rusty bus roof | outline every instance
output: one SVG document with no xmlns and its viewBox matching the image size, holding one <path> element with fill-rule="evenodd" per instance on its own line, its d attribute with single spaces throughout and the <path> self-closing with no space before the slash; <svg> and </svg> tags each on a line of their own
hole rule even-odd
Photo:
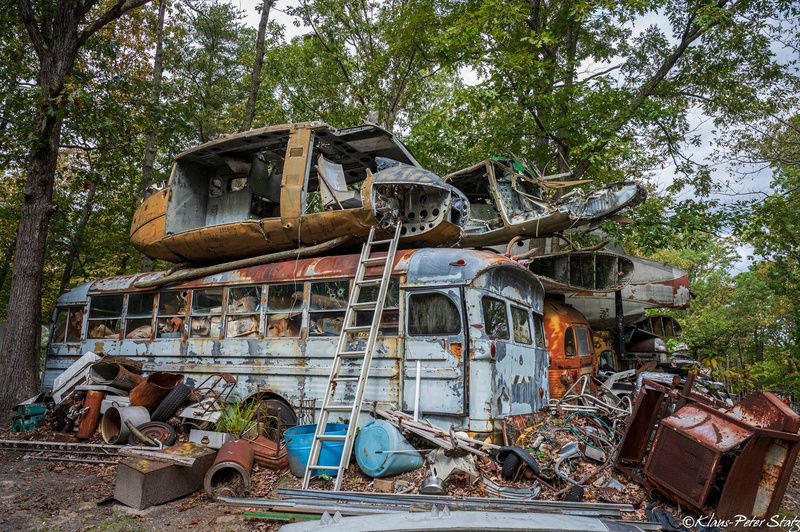
<svg viewBox="0 0 800 532">
<path fill-rule="evenodd" d="M 542 290 L 541 281 L 526 268 L 514 261 L 499 254 L 485 251 L 444 248 L 426 248 L 414 250 L 398 250 L 393 267 L 393 275 L 406 275 L 406 286 L 416 287 L 433 286 L 466 285 L 488 270 L 499 267 L 511 268 Z M 186 289 L 237 284 L 262 284 L 355 276 L 358 264 L 359 254 L 309 258 L 272 263 L 229 271 L 168 286 L 161 290 Z M 96 294 L 153 290 L 135 288 L 136 282 L 156 279 L 163 276 L 165 272 L 149 272 L 105 278 L 81 285 L 59 297 L 59 305 L 74 304 L 86 299 L 87 295 Z M 368 275 L 380 276 L 382 266 L 373 266 L 366 271 Z"/>
</svg>

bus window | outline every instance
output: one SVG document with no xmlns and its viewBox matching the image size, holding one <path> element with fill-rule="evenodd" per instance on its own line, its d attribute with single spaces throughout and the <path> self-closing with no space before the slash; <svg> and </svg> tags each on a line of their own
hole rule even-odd
<svg viewBox="0 0 800 532">
<path fill-rule="evenodd" d="M 590 355 L 590 350 L 589 337 L 588 330 L 583 327 L 576 327 L 575 330 L 577 338 L 578 350 L 578 354 L 581 356 L 585 356 Z"/>
<path fill-rule="evenodd" d="M 576 355 L 577 353 L 573 328 L 569 327 L 565 332 L 564 345 L 564 351 L 566 356 L 570 357 Z"/>
<path fill-rule="evenodd" d="M 409 296 L 408 322 L 408 330 L 410 335 L 421 336 L 456 335 L 461 332 L 461 321 L 459 312 L 454 302 L 444 294 L 438 293 L 416 293 Z"/>
<path fill-rule="evenodd" d="M 260 310 L 261 291 L 260 287 L 251 286 L 247 287 L 233 287 L 229 289 L 227 304 L 227 310 L 225 334 L 226 338 L 253 338 L 258 337 L 260 318 L 259 314 Z"/>
<path fill-rule="evenodd" d="M 399 330 L 399 279 L 395 277 L 391 277 L 384 304 L 379 333 L 380 335 L 389 336 L 397 335 Z M 378 296 L 379 286 L 369 285 L 361 288 L 359 295 L 358 302 L 367 302 L 376 301 Z M 369 326 L 371 325 L 374 312 L 369 310 L 356 312 L 356 326 Z"/>
<path fill-rule="evenodd" d="M 310 326 L 309 335 L 314 336 L 338 336 L 341 331 L 349 295 L 349 280 L 344 280 L 335 281 L 317 282 L 310 284 Z"/>
<path fill-rule="evenodd" d="M 150 339 L 152 332 L 152 319 L 154 298 L 155 294 L 151 293 L 143 294 L 136 293 L 128 295 L 128 303 L 125 324 L 125 338 L 132 339 Z"/>
<path fill-rule="evenodd" d="M 190 330 L 190 336 L 197 338 L 219 338 L 221 331 L 222 297 L 223 288 L 210 288 L 201 290 L 194 290 L 192 296 Z"/>
<path fill-rule="evenodd" d="M 532 344 L 529 316 L 527 310 L 511 305 L 511 311 L 512 323 L 514 334 L 514 341 L 518 343 L 529 345 Z"/>
<path fill-rule="evenodd" d="M 504 301 L 488 296 L 483 296 L 482 303 L 485 330 L 490 339 L 509 340 L 509 334 L 508 317 L 506 311 L 506 306 Z"/>
<path fill-rule="evenodd" d="M 303 283 L 288 283 L 268 286 L 267 291 L 267 337 L 299 337 L 301 328 L 303 303 Z"/>
<path fill-rule="evenodd" d="M 120 324 L 122 312 L 123 297 L 121 293 L 120 295 L 94 296 L 91 297 L 90 305 L 88 331 L 88 337 L 93 339 L 104 338 L 109 339 L 118 338 L 120 333 Z"/>
<path fill-rule="evenodd" d="M 56 315 L 56 319 L 52 330 L 51 343 L 71 343 L 80 342 L 84 315 L 84 308 L 80 306 L 64 307 L 58 309 Z"/>
<path fill-rule="evenodd" d="M 536 346 L 542 348 L 546 348 L 545 336 L 544 331 L 543 321 L 540 315 L 535 314 L 533 315 L 534 325 L 534 331 Z"/>
<path fill-rule="evenodd" d="M 185 318 L 186 308 L 186 292 L 171 291 L 159 293 L 159 298 L 157 328 L 157 337 L 162 338 L 180 338 L 182 335 L 182 330 Z"/>
</svg>

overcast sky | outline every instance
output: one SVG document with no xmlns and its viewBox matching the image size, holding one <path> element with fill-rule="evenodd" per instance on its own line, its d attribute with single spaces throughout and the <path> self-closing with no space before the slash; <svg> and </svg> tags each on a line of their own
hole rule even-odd
<svg viewBox="0 0 800 532">
<path fill-rule="evenodd" d="M 733 175 L 732 168 L 724 165 L 713 166 L 712 171 L 719 181 L 731 181 L 731 188 L 716 196 L 723 203 L 745 198 L 741 194 L 757 194 L 770 191 L 769 185 L 771 176 L 769 171 L 763 171 L 750 175 L 745 180 L 739 177 L 728 179 Z M 715 133 L 713 121 L 700 112 L 692 112 L 689 117 L 695 135 L 700 136 L 701 144 L 692 150 L 691 157 L 698 162 L 711 164 Z M 309 32 L 310 28 L 296 25 L 294 18 L 285 13 L 286 8 L 300 5 L 298 0 L 279 0 L 273 7 L 270 14 L 270 19 L 279 23 L 284 27 L 284 35 L 287 40 Z M 255 7 L 261 4 L 263 0 L 231 0 L 233 4 L 240 8 L 245 14 L 247 24 L 257 28 L 259 15 Z M 668 23 L 658 14 L 650 14 L 635 21 L 633 28 L 633 37 L 651 25 L 658 25 L 669 35 Z M 658 169 L 654 175 L 654 180 L 658 188 L 663 190 L 672 183 L 676 175 L 674 165 L 668 163 L 664 168 Z M 745 245 L 737 248 L 740 258 L 734 268 L 735 271 L 745 271 L 752 261 L 752 247 Z M 475 73 L 469 70 L 463 70 L 462 76 L 468 84 L 478 82 Z M 606 68 L 610 65 L 585 65 L 588 75 L 596 69 Z M 691 189 L 686 189 L 680 195 L 680 199 L 689 199 L 695 194 Z"/>
</svg>

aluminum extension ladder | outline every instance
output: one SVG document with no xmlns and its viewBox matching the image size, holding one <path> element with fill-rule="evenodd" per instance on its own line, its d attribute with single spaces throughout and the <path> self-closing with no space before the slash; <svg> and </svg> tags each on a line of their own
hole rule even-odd
<svg viewBox="0 0 800 532">
<path fill-rule="evenodd" d="M 363 245 L 353 286 L 350 294 L 340 335 L 338 342 L 328 383 L 303 480 L 303 488 L 308 489 L 313 471 L 331 471 L 336 472 L 334 491 L 340 490 L 343 478 L 343 473 L 348 467 L 357 430 L 362 403 L 366 388 L 371 361 L 380 325 L 394 261 L 401 233 L 402 224 L 398 221 L 393 238 L 386 240 L 375 240 L 375 226 L 371 228 L 367 242 Z M 323 442 L 344 442 L 344 448 L 339 465 L 318 465 Z M 350 414 L 346 435 L 335 435 L 325 434 L 329 414 Z M 333 402 L 337 384 L 346 382 L 356 382 L 356 391 L 352 402 L 338 404 Z M 343 360 L 361 360 L 358 376 L 342 376 Z M 378 286 L 377 301 L 360 302 L 361 288 L 366 286 Z M 373 310 L 372 325 L 356 325 L 356 312 Z M 363 341 L 363 338 L 349 338 L 349 335 L 368 331 L 364 350 L 359 345 L 354 351 L 348 344 L 355 341 Z M 365 278 L 367 267 L 383 265 L 383 272 L 380 278 Z M 373 246 L 388 245 L 389 249 L 384 257 L 372 257 Z M 350 366 L 345 369 L 357 369 Z"/>
</svg>

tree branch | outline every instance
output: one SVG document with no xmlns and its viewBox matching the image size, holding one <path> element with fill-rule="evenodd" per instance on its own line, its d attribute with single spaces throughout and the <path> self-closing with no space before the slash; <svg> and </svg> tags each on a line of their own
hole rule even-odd
<svg viewBox="0 0 800 532">
<path fill-rule="evenodd" d="M 86 26 L 80 33 L 78 37 L 78 47 L 82 46 L 88 39 L 98 31 L 111 22 L 117 19 L 126 13 L 149 2 L 151 0 L 117 0 L 111 7 Z"/>
<path fill-rule="evenodd" d="M 49 49 L 48 44 L 39 29 L 33 8 L 29 0 L 18 0 L 18 5 L 23 23 L 36 51 L 37 55 L 41 58 Z"/>
</svg>

